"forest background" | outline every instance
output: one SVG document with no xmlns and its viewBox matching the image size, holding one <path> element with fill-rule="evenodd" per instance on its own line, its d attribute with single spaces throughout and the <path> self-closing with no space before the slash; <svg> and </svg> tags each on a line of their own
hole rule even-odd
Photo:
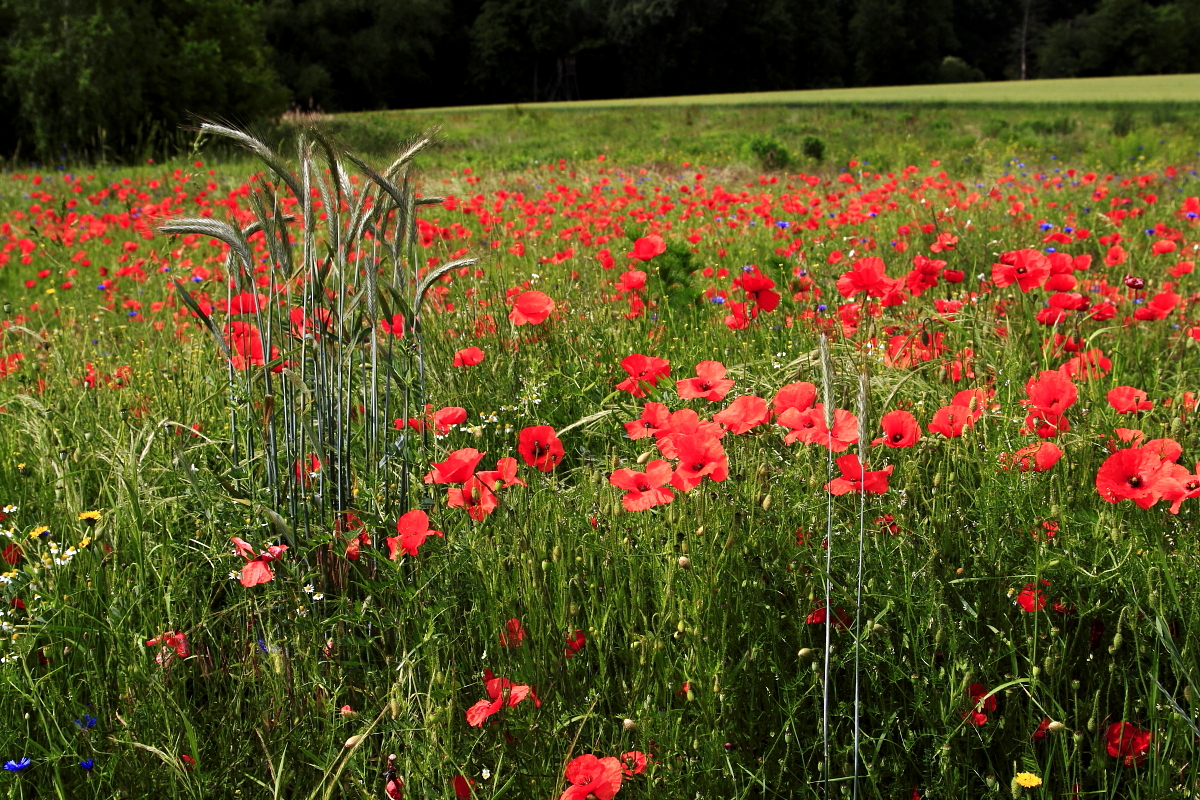
<svg viewBox="0 0 1200 800">
<path fill-rule="evenodd" d="M 0 156 L 14 163 L 131 158 L 184 146 L 187 123 L 212 114 L 244 126 L 276 119 L 285 109 L 331 112 L 572 99 L 590 99 L 836 87 L 1200 72 L 1200 50 L 1186 44 L 1200 38 L 1200 3 L 1143 0 L 564 0 L 0 0 L 0 120 Z"/>
</svg>

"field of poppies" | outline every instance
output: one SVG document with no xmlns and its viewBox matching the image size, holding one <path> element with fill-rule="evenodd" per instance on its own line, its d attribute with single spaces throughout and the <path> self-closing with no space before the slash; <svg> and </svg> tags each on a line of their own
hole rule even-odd
<svg viewBox="0 0 1200 800">
<path fill-rule="evenodd" d="M 857 157 L 762 173 L 729 163 L 622 162 L 602 152 L 489 172 L 472 167 L 418 171 L 425 138 L 371 163 L 315 130 L 276 153 L 237 130 L 208 129 L 261 157 L 212 165 L 204 157 L 134 169 L 10 170 L 0 180 L 0 797 L 774 798 L 1191 797 L 1200 789 L 1195 696 L 1198 684 L 1200 448 L 1195 372 L 1200 341 L 1200 187 L 1191 158 L 1134 157 L 1122 173 L 1044 151 L 986 169 L 932 155 L 882 171 Z"/>
</svg>

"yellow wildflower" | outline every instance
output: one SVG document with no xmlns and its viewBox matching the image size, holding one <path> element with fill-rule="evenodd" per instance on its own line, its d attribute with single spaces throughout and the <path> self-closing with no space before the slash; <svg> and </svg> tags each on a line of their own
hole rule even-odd
<svg viewBox="0 0 1200 800">
<path fill-rule="evenodd" d="M 97 525 L 101 518 L 101 513 L 96 510 L 91 510 L 87 511 L 79 512 L 77 519 L 91 526 Z"/>
<path fill-rule="evenodd" d="M 1027 788 L 1034 788 L 1042 785 L 1042 780 L 1037 776 L 1031 773 L 1026 772 L 1016 773 L 1015 779 L 1016 783 L 1022 787 Z"/>
</svg>

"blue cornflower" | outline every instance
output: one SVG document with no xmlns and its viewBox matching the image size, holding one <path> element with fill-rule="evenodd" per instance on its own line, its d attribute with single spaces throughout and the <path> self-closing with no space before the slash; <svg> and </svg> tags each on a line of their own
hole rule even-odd
<svg viewBox="0 0 1200 800">
<path fill-rule="evenodd" d="M 82 718 L 73 720 L 74 724 L 75 724 L 82 729 L 89 729 L 95 726 L 98 720 L 95 717 L 85 714 Z"/>
<path fill-rule="evenodd" d="M 1053 224 L 1048 222 L 1044 221 L 1038 227 L 1043 231 L 1049 230 L 1053 228 Z"/>
<path fill-rule="evenodd" d="M 4 770 L 14 772 L 19 772 L 28 768 L 32 763 L 29 757 L 23 757 L 17 761 L 11 760 L 7 761 L 4 765 Z"/>
<path fill-rule="evenodd" d="M 725 298 L 720 296 L 716 296 L 710 299 L 714 303 L 721 304 L 725 303 Z"/>
<path fill-rule="evenodd" d="M 774 224 L 778 227 L 782 229 L 786 229 L 790 227 L 790 222 L 785 220 L 779 220 Z"/>
<path fill-rule="evenodd" d="M 79 766 L 86 771 L 90 772 L 94 767 L 94 759 L 87 759 L 79 762 Z"/>
</svg>

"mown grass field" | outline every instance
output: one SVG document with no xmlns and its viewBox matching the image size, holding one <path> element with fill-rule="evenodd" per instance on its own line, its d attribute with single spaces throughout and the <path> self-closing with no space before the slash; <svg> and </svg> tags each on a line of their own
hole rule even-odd
<svg viewBox="0 0 1200 800">
<path fill-rule="evenodd" d="M 367 154 L 371 169 L 331 146 L 289 147 L 274 168 L 207 156 L 130 168 L 13 169 L 0 177 L 0 600 L 0 797 L 396 797 L 540 798 L 1030 797 L 1192 797 L 1197 783 L 1197 473 L 1197 135 L 1187 106 L 734 108 L 363 115 L 328 124 Z M 441 143 L 416 156 L 413 184 L 379 150 L 427 121 L 443 123 Z M 822 158 L 803 153 L 806 135 L 823 140 Z"/>
</svg>

